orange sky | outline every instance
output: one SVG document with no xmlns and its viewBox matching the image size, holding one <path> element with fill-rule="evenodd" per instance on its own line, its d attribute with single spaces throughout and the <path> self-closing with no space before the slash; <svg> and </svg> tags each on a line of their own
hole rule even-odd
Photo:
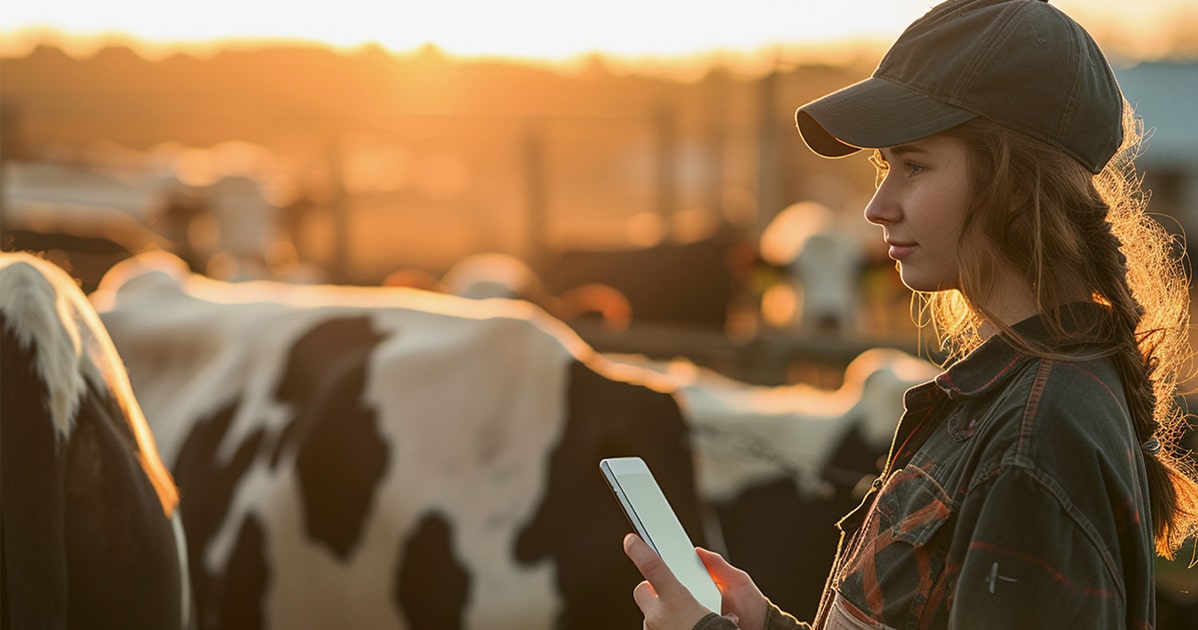
<svg viewBox="0 0 1198 630">
<path fill-rule="evenodd" d="M 610 0 L 601 4 L 554 0 L 437 0 L 413 9 L 407 3 L 348 0 L 320 4 L 272 0 L 214 0 L 186 5 L 138 0 L 111 0 L 99 3 L 80 0 L 44 0 L 40 2 L 9 2 L 0 14 L 0 54 L 18 54 L 50 36 L 82 55 L 116 37 L 136 38 L 142 53 L 152 56 L 184 48 L 200 53 L 219 42 L 274 39 L 313 41 L 346 48 L 373 41 L 395 51 L 413 50 L 430 41 L 449 53 L 466 56 L 499 56 L 565 62 L 596 50 L 626 59 L 673 58 L 723 51 L 724 57 L 755 56 L 764 50 L 799 49 L 850 39 L 874 39 L 886 44 L 934 3 L 926 0 L 740 0 L 734 3 L 673 0 Z M 1089 28 L 1099 40 L 1116 37 L 1137 56 L 1161 56 L 1162 32 L 1190 29 L 1198 38 L 1198 9 L 1193 0 L 1053 0 Z"/>
</svg>

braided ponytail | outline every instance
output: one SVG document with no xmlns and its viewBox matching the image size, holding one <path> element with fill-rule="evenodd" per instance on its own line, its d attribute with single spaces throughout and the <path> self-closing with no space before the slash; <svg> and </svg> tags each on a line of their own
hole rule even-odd
<svg viewBox="0 0 1198 630">
<path fill-rule="evenodd" d="M 1198 528 L 1198 475 L 1191 454 L 1179 446 L 1189 426 L 1177 399 L 1178 379 L 1190 364 L 1188 290 L 1179 243 L 1146 213 L 1147 200 L 1133 165 L 1142 134 L 1130 106 L 1124 105 L 1124 145 L 1098 176 L 1058 150 L 979 117 L 946 133 L 963 140 L 970 149 L 969 171 L 974 200 L 963 227 L 963 239 L 968 235 L 974 255 L 962 256 L 961 291 L 926 294 L 936 331 L 950 356 L 961 356 L 981 343 L 977 328 L 987 318 L 1027 353 L 1054 357 L 1054 348 L 1038 346 L 992 318 L 968 297 L 988 286 L 994 260 L 1024 271 L 1049 326 L 1058 339 L 1094 341 L 1106 348 L 1120 373 L 1135 433 L 1144 453 L 1157 553 L 1168 559 Z M 1094 301 L 1107 307 L 1108 317 L 1089 331 L 1066 330 L 1056 305 L 1067 304 L 1079 285 L 1087 288 Z"/>
<path fill-rule="evenodd" d="M 1171 559 L 1174 551 L 1198 531 L 1198 475 L 1192 455 L 1180 446 L 1189 426 L 1187 417 L 1177 400 L 1179 381 L 1193 365 L 1188 336 L 1189 320 L 1188 288 L 1182 259 L 1183 245 L 1146 212 L 1148 199 L 1133 165 L 1140 149 L 1141 129 L 1129 106 L 1124 105 L 1124 144 L 1104 170 L 1092 180 L 1092 190 L 1110 207 L 1106 214 L 1107 236 L 1096 240 L 1095 249 L 1117 249 L 1112 263 L 1093 265 L 1095 272 L 1106 276 L 1095 278 L 1095 286 L 1105 288 L 1103 296 L 1112 303 L 1118 352 L 1115 357 L 1125 388 L 1135 430 L 1143 449 L 1158 554 Z"/>
</svg>

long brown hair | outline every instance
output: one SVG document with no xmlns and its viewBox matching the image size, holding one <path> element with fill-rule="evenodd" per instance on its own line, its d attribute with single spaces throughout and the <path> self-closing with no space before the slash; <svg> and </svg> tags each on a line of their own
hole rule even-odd
<svg viewBox="0 0 1198 630">
<path fill-rule="evenodd" d="M 1130 106 L 1124 103 L 1124 144 L 1098 176 L 1064 153 L 1047 144 L 984 119 L 976 119 L 945 133 L 965 141 L 969 157 L 968 169 L 973 199 L 962 230 L 960 290 L 920 294 L 947 357 L 963 356 L 982 342 L 978 327 L 987 320 L 1024 351 L 1040 356 L 1054 356 L 1054 348 L 1038 345 L 990 316 L 971 296 L 983 296 L 997 264 L 1022 272 L 1035 293 L 1038 308 L 1057 340 L 1098 342 L 1118 365 L 1136 434 L 1148 446 L 1145 457 L 1157 554 L 1169 558 L 1198 528 L 1198 484 L 1193 458 L 1179 443 L 1190 426 L 1176 398 L 1179 381 L 1193 366 L 1188 339 L 1189 299 L 1182 244 L 1146 212 L 1148 199 L 1133 163 L 1141 148 L 1141 126 Z M 1068 303 L 1082 286 L 1095 302 L 1106 307 L 1107 320 L 1090 330 L 1067 330 L 1056 307 Z M 1154 453 L 1154 438 L 1162 448 Z"/>
</svg>

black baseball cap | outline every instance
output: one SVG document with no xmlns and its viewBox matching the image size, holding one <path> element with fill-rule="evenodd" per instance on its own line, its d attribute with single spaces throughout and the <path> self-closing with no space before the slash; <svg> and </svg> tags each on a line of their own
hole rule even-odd
<svg viewBox="0 0 1198 630">
<path fill-rule="evenodd" d="M 980 116 L 1058 147 L 1097 174 L 1121 145 L 1123 97 L 1110 66 L 1095 42 L 1079 24 L 1044 0 L 951 0 L 941 3 L 910 25 L 890 48 L 871 77 L 803 105 L 795 112 L 798 129 L 809 149 L 824 157 L 843 157 L 864 148 L 882 148 L 910 142 L 949 129 Z"/>
</svg>

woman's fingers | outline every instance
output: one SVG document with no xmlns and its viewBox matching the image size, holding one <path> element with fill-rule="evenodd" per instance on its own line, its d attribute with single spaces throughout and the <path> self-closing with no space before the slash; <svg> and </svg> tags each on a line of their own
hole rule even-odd
<svg viewBox="0 0 1198 630">
<path fill-rule="evenodd" d="M 686 587 L 680 582 L 665 563 L 652 548 L 635 534 L 628 534 L 624 539 L 624 550 L 646 580 L 634 587 L 633 596 L 645 617 L 644 630 L 690 630 L 701 618 L 710 613 L 706 607 L 699 603 Z"/>
<path fill-rule="evenodd" d="M 658 600 L 658 597 L 651 583 L 646 580 L 639 583 L 633 590 L 633 596 L 636 603 L 643 613 L 655 607 Z"/>
<path fill-rule="evenodd" d="M 626 554 L 633 562 L 651 587 L 652 593 L 655 597 L 666 597 L 677 596 L 679 592 L 685 589 L 657 553 L 635 534 L 629 532 L 624 539 L 624 549 Z"/>
<path fill-rule="evenodd" d="M 721 591 L 740 586 L 744 580 L 748 579 L 747 574 L 728 563 L 720 554 L 705 549 L 697 546 L 696 550 L 701 560 Z"/>
<path fill-rule="evenodd" d="M 697 552 L 721 592 L 725 616 L 732 618 L 738 626 L 747 630 L 763 628 L 769 607 L 768 602 L 747 573 L 727 562 L 721 555 L 698 547 Z"/>
</svg>

